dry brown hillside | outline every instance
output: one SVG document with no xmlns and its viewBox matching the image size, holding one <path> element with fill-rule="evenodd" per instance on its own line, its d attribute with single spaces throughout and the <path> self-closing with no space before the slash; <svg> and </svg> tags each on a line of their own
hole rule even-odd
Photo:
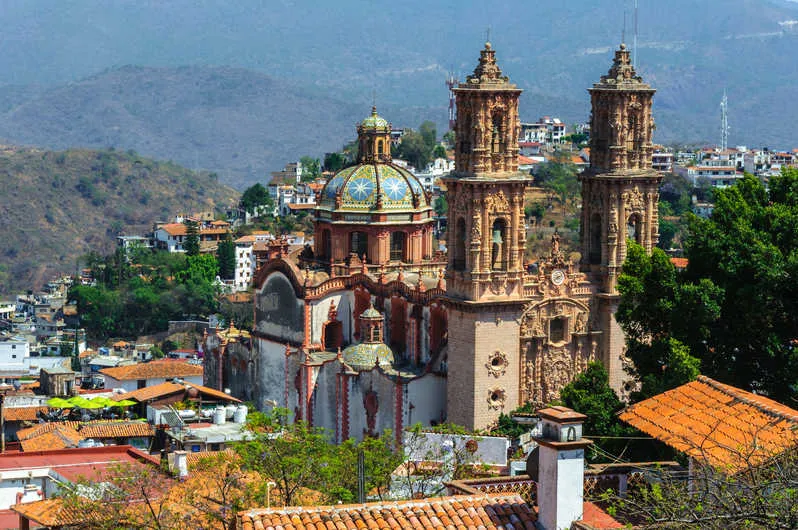
<svg viewBox="0 0 798 530">
<path fill-rule="evenodd" d="M 92 250 L 104 253 L 113 251 L 116 234 L 139 234 L 151 229 L 153 223 L 182 211 L 221 210 L 237 201 L 240 195 L 231 188 L 219 184 L 215 175 L 204 172 L 194 172 L 170 162 L 162 162 L 140 157 L 134 152 L 101 151 L 78 149 L 56 152 L 21 147 L 1 146 L 0 151 L 0 293 L 39 287 L 56 272 L 75 272 L 77 258 Z"/>
</svg>

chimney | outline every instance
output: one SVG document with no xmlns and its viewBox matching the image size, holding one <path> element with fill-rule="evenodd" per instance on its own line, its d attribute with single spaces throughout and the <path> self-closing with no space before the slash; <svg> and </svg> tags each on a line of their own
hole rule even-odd
<svg viewBox="0 0 798 530">
<path fill-rule="evenodd" d="M 569 529 L 574 521 L 581 520 L 583 515 L 584 451 L 593 442 L 582 438 L 582 426 L 586 416 L 566 407 L 556 406 L 537 411 L 542 424 L 542 434 L 534 439 L 539 446 L 537 502 L 539 510 L 538 517 L 538 526 L 543 530 L 558 530 Z"/>
<path fill-rule="evenodd" d="M 178 450 L 168 455 L 169 459 L 170 471 L 177 476 L 178 480 L 184 480 L 188 477 L 187 454 L 185 450 Z"/>
</svg>

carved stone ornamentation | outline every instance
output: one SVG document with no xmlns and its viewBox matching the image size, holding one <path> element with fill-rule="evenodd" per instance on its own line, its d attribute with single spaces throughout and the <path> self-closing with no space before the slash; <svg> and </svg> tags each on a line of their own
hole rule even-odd
<svg viewBox="0 0 798 530">
<path fill-rule="evenodd" d="M 505 405 L 506 393 L 504 389 L 500 387 L 495 387 L 488 390 L 487 401 L 489 408 L 496 410 L 503 409 Z"/>
<path fill-rule="evenodd" d="M 464 214 L 468 212 L 469 210 L 470 193 L 466 190 L 462 190 L 458 195 L 454 207 L 455 212 Z"/>
<path fill-rule="evenodd" d="M 497 350 L 490 354 L 488 361 L 485 365 L 490 375 L 497 378 L 505 374 L 509 363 L 505 353 Z"/>
<path fill-rule="evenodd" d="M 509 213 L 510 209 L 509 202 L 501 189 L 498 193 L 490 195 L 485 198 L 485 207 L 488 212 L 501 213 Z"/>
</svg>

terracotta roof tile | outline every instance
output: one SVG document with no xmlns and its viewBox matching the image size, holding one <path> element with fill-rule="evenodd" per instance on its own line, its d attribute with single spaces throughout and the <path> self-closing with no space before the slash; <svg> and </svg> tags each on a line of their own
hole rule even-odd
<svg viewBox="0 0 798 530">
<path fill-rule="evenodd" d="M 66 422 L 53 422 L 41 423 L 32 427 L 17 431 L 17 438 L 21 441 L 36 437 L 54 430 L 60 426 L 66 426 L 74 429 L 81 422 L 68 421 Z"/>
<path fill-rule="evenodd" d="M 673 265 L 677 268 L 682 269 L 686 268 L 688 264 L 688 259 L 686 258 L 675 257 L 671 257 L 670 260 Z"/>
<path fill-rule="evenodd" d="M 236 402 L 240 402 L 240 400 L 215 389 L 195 384 L 166 382 L 156 385 L 147 387 L 112 397 L 118 401 L 128 399 L 143 402 L 163 397 L 188 390 L 190 388 L 195 388 L 202 394 L 227 401 Z"/>
<path fill-rule="evenodd" d="M 798 444 L 798 411 L 767 398 L 720 383 L 704 376 L 699 376 L 698 380 L 686 384 L 628 407 L 619 415 L 622 420 L 689 456 L 730 472 L 736 472 L 752 464 L 757 464 Z"/>
<path fill-rule="evenodd" d="M 155 435 L 155 431 L 153 426 L 144 422 L 117 422 L 99 423 L 83 423 L 77 431 L 82 438 L 99 438 L 97 439 L 112 438 L 150 437 Z"/>
<path fill-rule="evenodd" d="M 51 431 L 38 436 L 32 437 L 20 442 L 23 452 L 46 451 L 77 447 L 79 442 L 84 438 L 73 429 L 67 426 L 59 425 Z"/>
<path fill-rule="evenodd" d="M 4 408 L 3 412 L 5 421 L 37 421 L 37 413 L 41 411 L 45 413 L 51 410 L 49 407 L 43 406 L 33 407 L 12 407 Z"/>
<path fill-rule="evenodd" d="M 192 364 L 178 360 L 159 360 L 145 363 L 107 368 L 100 370 L 100 373 L 121 381 L 124 380 L 137 380 L 155 378 L 168 378 L 194 376 L 200 376 L 204 373 L 202 365 Z"/>
<path fill-rule="evenodd" d="M 518 495 L 475 495 L 435 498 L 409 501 L 337 506 L 313 506 L 251 510 L 238 513 L 238 528 L 245 530 L 274 530 L 281 529 L 306 530 L 327 528 L 342 529 L 414 529 L 418 528 L 433 529 L 443 529 L 454 528 L 466 530 L 477 529 L 534 529 L 536 517 L 531 508 Z"/>
<path fill-rule="evenodd" d="M 45 527 L 58 527 L 71 524 L 86 522 L 87 518 L 86 514 L 81 511 L 78 506 L 70 506 L 66 504 L 60 499 L 44 499 L 44 500 L 29 502 L 15 505 L 11 507 L 13 511 L 23 516 L 27 519 Z"/>
</svg>

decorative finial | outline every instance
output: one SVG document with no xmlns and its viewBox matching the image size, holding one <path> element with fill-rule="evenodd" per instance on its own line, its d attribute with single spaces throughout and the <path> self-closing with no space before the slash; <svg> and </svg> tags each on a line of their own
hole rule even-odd
<svg viewBox="0 0 798 530">
<path fill-rule="evenodd" d="M 386 283 L 385 268 L 385 264 L 381 262 L 379 272 L 379 282 L 382 284 Z"/>
<path fill-rule="evenodd" d="M 401 282 L 404 281 L 403 267 L 400 264 L 397 278 L 397 280 Z"/>
<path fill-rule="evenodd" d="M 367 272 L 366 255 L 367 254 L 363 253 L 361 259 L 361 272 L 362 274 L 366 274 Z"/>
<path fill-rule="evenodd" d="M 444 269 L 440 268 L 438 272 L 438 280 L 437 285 L 436 287 L 441 290 L 445 289 L 444 288 Z"/>
<path fill-rule="evenodd" d="M 417 290 L 421 293 L 425 292 L 426 288 L 424 284 L 422 274 L 420 269 L 419 271 L 417 285 Z"/>
</svg>

